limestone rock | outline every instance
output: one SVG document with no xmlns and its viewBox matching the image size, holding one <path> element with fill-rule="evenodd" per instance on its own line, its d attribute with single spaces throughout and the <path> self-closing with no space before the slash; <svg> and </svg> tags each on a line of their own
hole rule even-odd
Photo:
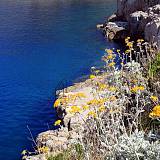
<svg viewBox="0 0 160 160">
<path fill-rule="evenodd" d="M 131 35 L 138 34 L 140 33 L 141 34 L 143 33 L 146 25 L 151 19 L 146 12 L 141 11 L 137 11 L 131 14 L 130 15 L 129 19 L 129 23 Z"/>
<path fill-rule="evenodd" d="M 51 130 L 44 132 L 40 133 L 38 136 L 36 141 L 37 141 L 38 146 L 47 146 L 51 152 L 57 153 L 66 149 L 68 145 L 68 141 L 69 135 L 67 128 L 61 128 L 63 129 L 55 130 Z"/>
<path fill-rule="evenodd" d="M 160 14 L 160 4 L 158 4 L 152 7 L 149 7 L 148 10 L 149 13 L 158 14 Z"/>
<path fill-rule="evenodd" d="M 105 26 L 103 31 L 106 37 L 110 40 L 124 39 L 125 38 L 127 34 L 127 30 L 128 24 L 127 22 L 108 22 Z"/>
<path fill-rule="evenodd" d="M 154 45 L 157 45 L 158 49 L 160 49 L 160 16 L 159 18 L 157 17 L 158 18 L 148 23 L 145 28 L 145 39 L 150 42 Z"/>
<path fill-rule="evenodd" d="M 129 15 L 134 12 L 137 11 L 144 11 L 149 7 L 156 5 L 156 4 L 160 4 L 160 0 L 147 0 L 149 1 L 143 0 L 118 0 L 117 11 L 117 15 L 120 17 L 122 17 L 122 19 L 128 20 Z"/>
</svg>

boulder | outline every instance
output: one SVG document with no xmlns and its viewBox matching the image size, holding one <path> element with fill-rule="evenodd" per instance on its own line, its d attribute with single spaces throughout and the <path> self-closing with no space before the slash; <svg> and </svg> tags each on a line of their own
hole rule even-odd
<svg viewBox="0 0 160 160">
<path fill-rule="evenodd" d="M 109 40 L 113 40 L 124 39 L 126 37 L 128 28 L 128 23 L 126 22 L 110 22 L 106 23 L 106 24 L 103 30 L 103 31 L 105 35 Z"/>
<path fill-rule="evenodd" d="M 148 9 L 148 13 L 157 14 L 159 15 L 160 13 L 160 4 L 158 4 L 152 7 L 149 7 Z"/>
<path fill-rule="evenodd" d="M 153 44 L 153 45 L 158 47 L 159 50 L 160 48 L 160 17 L 157 17 L 157 18 L 148 23 L 145 28 L 145 39 Z"/>
<path fill-rule="evenodd" d="M 44 146 L 45 146 L 49 148 L 50 152 L 57 153 L 61 152 L 62 151 L 67 149 L 68 143 L 69 133 L 67 129 L 68 128 L 61 128 L 63 129 L 55 130 L 51 130 L 44 132 L 40 133 L 37 138 L 36 140 L 37 142 L 37 146 L 41 147 Z"/>
</svg>

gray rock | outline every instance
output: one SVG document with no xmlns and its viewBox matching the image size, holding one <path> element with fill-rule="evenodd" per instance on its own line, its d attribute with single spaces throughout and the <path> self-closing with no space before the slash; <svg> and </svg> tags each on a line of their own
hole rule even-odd
<svg viewBox="0 0 160 160">
<path fill-rule="evenodd" d="M 145 39 L 153 44 L 153 45 L 158 47 L 159 50 L 160 48 L 160 17 L 158 17 L 154 20 L 153 20 L 146 25 L 145 30 Z"/>
<path fill-rule="evenodd" d="M 144 31 L 146 25 L 151 19 L 146 12 L 141 11 L 137 11 L 131 14 L 130 15 L 129 19 L 129 23 L 131 35 L 137 34 L 141 33 L 141 35 Z"/>
<path fill-rule="evenodd" d="M 67 128 L 63 128 L 59 130 L 51 130 L 44 132 L 40 133 L 37 138 L 36 141 L 37 141 L 37 145 L 40 146 L 47 146 L 51 152 L 57 153 L 61 151 L 65 150 L 68 145 L 68 141 L 69 135 Z"/>
<path fill-rule="evenodd" d="M 145 11 L 148 7 L 153 6 L 157 4 L 160 4 L 160 0 L 147 0 L 149 1 L 143 0 L 118 0 L 117 10 L 117 14 L 119 17 L 123 17 L 123 19 L 127 19 L 128 20 L 129 15 L 134 12 L 137 11 Z"/>
<path fill-rule="evenodd" d="M 119 18 L 118 17 L 116 14 L 112 14 L 108 19 L 108 22 L 113 22 L 118 21 Z"/>
<path fill-rule="evenodd" d="M 110 40 L 124 39 L 126 37 L 127 33 L 128 23 L 126 22 L 108 22 L 105 26 L 103 31 L 106 37 Z"/>
<path fill-rule="evenodd" d="M 160 4 L 158 4 L 152 7 L 149 7 L 148 10 L 149 13 L 158 14 L 160 14 Z"/>
</svg>

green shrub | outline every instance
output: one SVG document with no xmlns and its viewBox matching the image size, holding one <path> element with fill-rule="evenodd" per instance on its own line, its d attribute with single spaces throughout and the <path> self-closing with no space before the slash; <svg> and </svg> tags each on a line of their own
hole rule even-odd
<svg viewBox="0 0 160 160">
<path fill-rule="evenodd" d="M 74 145 L 70 148 L 63 152 L 58 154 L 59 155 L 49 157 L 48 160 L 83 160 L 84 158 L 84 152 L 82 146 L 80 144 L 76 144 Z"/>
<path fill-rule="evenodd" d="M 158 53 L 154 61 L 152 62 L 151 63 L 149 69 L 149 76 L 153 78 L 153 77 L 157 75 L 157 74 L 160 70 L 160 53 Z"/>
</svg>

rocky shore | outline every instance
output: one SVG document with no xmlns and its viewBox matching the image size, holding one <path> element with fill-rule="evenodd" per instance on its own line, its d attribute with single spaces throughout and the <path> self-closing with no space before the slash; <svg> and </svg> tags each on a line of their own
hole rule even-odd
<svg viewBox="0 0 160 160">
<path fill-rule="evenodd" d="M 54 104 L 59 120 L 60 128 L 56 130 L 49 130 L 39 134 L 36 140 L 37 155 L 26 156 L 24 155 L 24 159 L 29 160 L 48 160 L 48 157 L 56 155 L 63 152 L 69 148 L 74 144 L 81 142 L 87 134 L 88 116 L 94 117 L 101 115 L 100 111 L 105 113 L 101 116 L 104 121 L 108 120 L 109 124 L 111 119 L 103 118 L 106 117 L 122 117 L 124 118 L 128 113 L 131 120 L 132 115 L 134 118 L 143 112 L 147 114 L 147 119 L 154 105 L 159 103 L 159 86 L 158 82 L 154 84 L 151 89 L 148 79 L 144 75 L 144 68 L 137 62 L 132 61 L 124 64 L 122 58 L 121 70 L 118 70 L 115 66 L 113 51 L 109 50 L 103 59 L 107 59 L 108 68 L 104 68 L 101 70 L 96 70 L 94 75 L 92 75 L 82 82 L 78 82 L 64 90 L 60 91 L 57 99 Z M 158 0 L 151 1 L 137 0 L 118 0 L 118 5 L 117 12 L 108 19 L 106 23 L 96 26 L 101 29 L 102 29 L 105 36 L 111 40 L 117 40 L 124 39 L 128 36 L 130 36 L 134 39 L 142 37 L 158 50 L 160 49 L 160 1 Z M 100 140 L 100 148 L 102 156 L 105 149 L 110 154 L 108 147 L 112 147 L 118 156 L 120 151 L 115 149 L 115 146 L 121 150 L 122 150 L 120 143 L 114 142 L 109 140 L 109 145 L 106 146 L 106 144 Z M 115 120 L 109 127 L 104 135 L 110 139 L 113 133 L 107 133 L 111 130 L 116 132 L 116 128 L 113 124 L 120 126 L 122 121 Z M 129 114 L 128 107 L 136 107 L 137 111 Z M 116 138 L 118 139 L 121 134 L 118 127 Z M 160 153 L 155 149 L 155 153 L 160 157 Z M 145 141 L 146 145 L 150 146 L 149 141 Z M 115 51 L 120 55 L 120 51 Z M 94 108 L 98 105 L 98 110 Z M 156 93 L 158 96 L 154 96 Z M 150 116 L 150 118 L 156 118 Z M 133 125 L 138 126 L 139 124 Z M 144 139 L 143 134 L 142 139 Z"/>
<path fill-rule="evenodd" d="M 108 39 L 113 40 L 117 40 L 124 39 L 128 36 L 132 37 L 134 39 L 138 39 L 136 38 L 143 37 L 146 41 L 150 42 L 151 45 L 160 49 L 160 0 L 147 0 L 149 1 L 143 0 L 118 0 L 117 9 L 116 13 L 109 17 L 104 24 L 96 26 L 99 28 L 101 28 L 104 34 Z"/>
</svg>

